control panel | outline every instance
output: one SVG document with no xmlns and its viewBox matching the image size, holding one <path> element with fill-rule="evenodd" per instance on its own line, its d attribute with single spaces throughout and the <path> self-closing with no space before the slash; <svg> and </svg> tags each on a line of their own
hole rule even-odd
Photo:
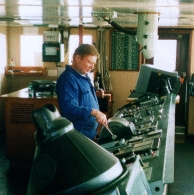
<svg viewBox="0 0 194 195">
<path fill-rule="evenodd" d="M 137 156 L 141 157 L 144 172 L 152 190 L 153 195 L 154 194 L 157 186 L 162 195 L 165 187 L 165 182 L 168 183 L 172 182 L 173 178 L 173 170 L 169 171 L 169 176 L 170 180 L 164 180 L 164 171 L 166 168 L 166 164 L 167 160 L 165 154 L 168 147 L 169 150 L 167 137 L 169 133 L 174 133 L 173 129 L 169 129 L 169 122 L 173 123 L 174 117 L 171 118 L 169 114 L 171 114 L 170 108 L 175 104 L 171 95 L 160 97 L 156 94 L 150 93 L 146 93 L 137 99 L 125 105 L 117 111 L 113 117 L 108 120 L 108 127 L 112 133 L 111 135 L 104 126 L 101 130 L 101 133 L 97 142 L 104 148 L 120 159 L 123 165 L 128 167 L 133 164 Z M 112 140 L 113 136 L 112 135 L 115 135 L 116 139 Z M 169 148 L 172 149 L 172 153 L 168 152 L 171 154 L 173 153 L 173 148 Z M 159 182 L 156 186 L 155 182 Z"/>
</svg>

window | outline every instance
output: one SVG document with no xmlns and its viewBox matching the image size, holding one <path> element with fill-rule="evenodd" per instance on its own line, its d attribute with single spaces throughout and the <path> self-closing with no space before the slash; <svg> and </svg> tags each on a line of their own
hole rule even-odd
<svg viewBox="0 0 194 195">
<path fill-rule="evenodd" d="M 7 51 L 6 39 L 6 35 L 5 35 L 1 33 L 0 34 L 0 44 L 1 42 L 0 52 L 1 56 L 0 61 L 1 66 L 0 64 L 0 73 L 3 73 L 4 72 L 4 68 L 7 64 L 7 55 L 6 51 Z"/>
<path fill-rule="evenodd" d="M 79 36 L 77 35 L 70 35 L 69 42 L 69 59 L 68 63 L 71 64 L 72 60 L 72 57 L 75 50 L 78 46 L 79 44 Z M 83 43 L 86 44 L 86 43 L 88 44 L 92 44 L 92 36 L 90 35 L 84 35 L 83 38 Z"/>
<path fill-rule="evenodd" d="M 166 70 L 172 71 L 176 69 L 176 56 L 177 44 L 177 40 L 158 40 L 157 45 L 156 53 L 154 57 L 154 66 L 159 67 Z"/>
<path fill-rule="evenodd" d="M 41 35 L 21 35 L 21 42 L 20 57 L 21 55 L 20 62 L 21 66 L 41 66 L 43 65 L 42 58 L 42 52 L 43 36 Z"/>
</svg>

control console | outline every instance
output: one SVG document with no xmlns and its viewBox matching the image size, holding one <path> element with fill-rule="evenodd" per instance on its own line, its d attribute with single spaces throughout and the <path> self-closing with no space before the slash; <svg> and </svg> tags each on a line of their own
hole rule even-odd
<svg viewBox="0 0 194 195">
<path fill-rule="evenodd" d="M 170 154 L 174 155 L 173 148 L 168 147 L 168 141 L 167 137 L 170 132 L 171 136 L 174 133 L 173 129 L 169 129 L 169 124 L 174 122 L 174 115 L 170 116 L 174 111 L 171 112 L 171 108 L 174 108 L 174 96 L 175 95 L 171 94 L 167 96 L 160 97 L 156 94 L 152 93 L 146 93 L 137 99 L 125 105 L 118 110 L 113 117 L 108 120 L 108 125 L 113 134 L 117 136 L 117 140 L 112 140 L 109 132 L 104 128 L 101 129 L 101 133 L 98 142 L 102 147 L 110 152 L 119 159 L 123 165 L 128 167 L 135 162 L 136 157 L 139 156 L 142 161 L 142 166 L 147 179 L 154 195 L 157 189 L 158 194 L 163 194 L 165 187 L 165 183 L 171 183 L 173 179 L 172 176 L 168 177 L 171 180 L 163 180 L 167 175 L 164 176 L 164 169 L 166 169 L 166 164 L 168 160 L 166 157 L 166 150 L 171 150 Z M 166 174 L 170 174 L 173 175 L 173 170 Z M 173 140 L 169 140 L 172 142 Z"/>
</svg>

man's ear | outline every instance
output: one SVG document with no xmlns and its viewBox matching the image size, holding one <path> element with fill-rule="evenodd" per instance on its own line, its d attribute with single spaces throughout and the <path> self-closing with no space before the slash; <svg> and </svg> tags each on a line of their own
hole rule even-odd
<svg viewBox="0 0 194 195">
<path fill-rule="evenodd" d="M 77 54 L 75 57 L 76 62 L 79 62 L 81 60 L 81 56 Z"/>
</svg>

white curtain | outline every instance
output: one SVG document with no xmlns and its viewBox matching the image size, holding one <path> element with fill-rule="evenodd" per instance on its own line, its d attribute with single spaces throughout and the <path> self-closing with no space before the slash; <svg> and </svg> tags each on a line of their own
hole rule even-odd
<svg viewBox="0 0 194 195">
<path fill-rule="evenodd" d="M 107 67 L 106 60 L 106 29 L 102 28 L 99 28 L 98 31 L 98 52 L 99 50 L 100 57 L 98 61 L 98 73 L 100 74 L 102 82 L 103 88 L 103 89 L 107 91 L 111 91 L 112 89 L 112 85 L 110 75 Z"/>
</svg>

